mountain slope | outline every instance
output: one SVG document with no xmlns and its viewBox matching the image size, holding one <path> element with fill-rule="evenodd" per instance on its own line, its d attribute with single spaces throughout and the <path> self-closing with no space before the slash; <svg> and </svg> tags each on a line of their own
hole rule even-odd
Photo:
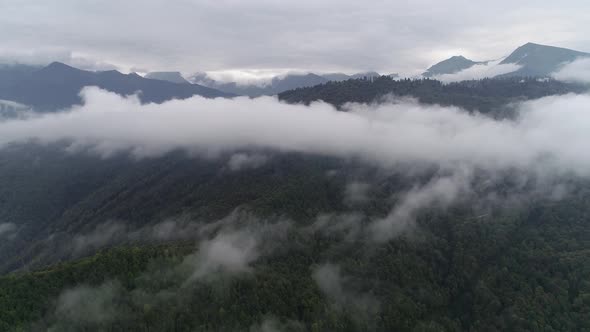
<svg viewBox="0 0 590 332">
<path fill-rule="evenodd" d="M 17 235 L 28 246 L 54 254 L 61 248 L 70 254 L 79 245 L 100 244 L 101 235 L 109 239 L 134 233 L 134 229 L 188 211 L 201 215 L 192 222 L 210 224 L 237 206 L 249 205 L 259 211 L 265 224 L 273 222 L 272 214 L 294 218 L 287 238 L 269 238 L 270 249 L 251 261 L 242 273 L 213 270 L 205 278 L 194 279 L 200 260 L 207 256 L 207 241 L 188 236 L 186 241 L 147 245 L 130 242 L 102 243 L 113 248 L 74 262 L 63 262 L 40 271 L 11 274 L 0 277 L 0 330 L 44 331 L 48 330 L 135 331 L 140 324 L 156 331 L 265 331 L 253 326 L 269 315 L 283 321 L 299 322 L 300 331 L 462 331 L 501 330 L 508 325 L 519 331 L 536 331 L 539 325 L 551 330 L 588 331 L 589 264 L 588 250 L 590 234 L 586 216 L 590 213 L 588 183 L 573 180 L 570 194 L 559 201 L 525 201 L 530 205 L 505 212 L 499 206 L 483 219 L 470 202 L 441 210 L 426 208 L 417 220 L 418 237 L 400 237 L 383 244 L 349 240 L 339 227 L 346 229 L 346 216 L 356 210 L 342 203 L 344 187 L 350 178 L 377 183 L 370 204 L 360 208 L 376 216 L 387 212 L 391 198 L 412 188 L 413 177 L 376 175 L 376 170 L 328 158 L 293 155 L 276 155 L 268 165 L 242 172 L 223 172 L 223 161 L 195 160 L 177 153 L 153 160 L 99 159 L 88 155 L 51 151 L 51 147 L 15 147 L 0 165 L 4 170 L 1 190 L 14 191 L 34 207 L 51 210 L 35 211 L 19 200 L 0 203 L 0 211 L 21 224 Z M 328 231 L 313 231 L 315 216 L 322 212 L 335 212 L 337 227 Z M 11 240 L 0 241 L 0 253 L 19 263 L 31 258 L 29 252 L 9 247 Z M 94 227 L 108 220 L 123 220 L 128 227 L 116 233 Z M 510 196 L 519 193 L 520 185 L 498 184 Z M 15 214 L 39 218 L 37 225 L 23 225 L 27 219 Z M 212 252 L 221 255 L 232 246 L 226 245 Z M 67 238 L 62 233 L 87 236 Z M 48 231 L 41 236 L 34 236 L 41 229 Z M 65 212 L 54 206 L 64 203 Z M 46 216 L 57 218 L 49 224 Z M 40 163 L 46 171 L 38 172 Z"/>
<path fill-rule="evenodd" d="M 508 78 L 504 79 L 487 79 L 476 81 L 467 81 L 445 84 L 432 79 L 410 80 L 398 80 L 385 76 L 370 80 L 351 80 L 339 82 L 329 82 L 322 85 L 283 92 L 279 95 L 279 99 L 287 102 L 308 104 L 312 102 L 321 100 L 339 108 L 343 105 L 350 102 L 361 103 L 369 103 L 378 102 L 381 98 L 393 95 L 398 97 L 407 96 L 417 98 L 421 103 L 458 106 L 470 111 L 477 111 L 495 116 L 501 116 L 508 109 L 507 104 L 525 99 L 534 99 L 546 96 L 570 93 L 582 93 L 589 91 L 587 87 L 553 80 L 541 81 L 534 79 Z"/>
<path fill-rule="evenodd" d="M 565 63 L 571 62 L 581 57 L 590 57 L 590 53 L 581 52 L 569 49 L 531 43 L 528 43 L 519 47 L 499 64 L 516 64 L 522 66 L 519 70 L 504 76 L 547 76 L 556 71 Z"/>
<path fill-rule="evenodd" d="M 357 73 L 350 75 L 349 75 L 342 73 L 332 73 L 320 75 L 330 81 L 335 81 L 337 82 L 352 79 L 372 78 L 382 76 L 378 73 L 373 71 L 358 73 Z"/>
<path fill-rule="evenodd" d="M 269 83 L 253 84 L 243 84 L 236 82 L 222 82 L 214 80 L 205 73 L 196 73 L 188 80 L 194 84 L 199 84 L 223 91 L 227 93 L 256 97 L 266 95 L 275 95 L 281 92 L 302 87 L 308 87 L 328 82 L 328 79 L 312 73 L 302 74 L 289 74 L 285 76 L 275 76 Z"/>
<path fill-rule="evenodd" d="M 275 95 L 290 90 L 300 88 L 310 87 L 332 81 L 336 82 L 345 81 L 351 79 L 361 79 L 367 77 L 372 78 L 381 76 L 376 72 L 364 72 L 350 75 L 342 73 L 330 73 L 321 75 L 312 73 L 300 74 L 289 74 L 285 76 L 277 76 L 273 78 L 269 82 L 260 84 L 242 84 L 235 82 L 220 82 L 213 79 L 205 73 L 196 73 L 188 80 L 193 83 L 199 84 L 220 90 L 229 93 L 254 97 L 266 95 Z"/>
<path fill-rule="evenodd" d="M 170 82 L 175 83 L 186 84 L 190 84 L 181 74 L 180 72 L 149 72 L 143 77 L 149 79 L 161 80 Z"/>
<path fill-rule="evenodd" d="M 227 97 L 232 95 L 214 89 L 198 85 L 180 84 L 143 78 L 136 74 L 130 74 L 126 75 L 116 71 L 91 72 L 74 68 L 62 63 L 54 62 L 46 67 L 18 79 L 0 90 L 0 99 L 9 100 L 31 106 L 38 111 L 52 111 L 70 107 L 75 104 L 81 103 L 79 92 L 84 86 L 95 86 L 122 95 L 129 95 L 141 91 L 139 97 L 142 102 L 153 102 L 158 103 L 177 98 L 181 99 L 190 97 L 194 95 L 198 95 L 210 98 L 219 97 Z"/>
<path fill-rule="evenodd" d="M 425 77 L 431 77 L 439 75 L 448 74 L 453 74 L 465 69 L 469 68 L 476 64 L 480 64 L 483 62 L 477 62 L 466 58 L 462 56 L 454 56 L 430 67 L 423 75 Z"/>
<path fill-rule="evenodd" d="M 16 64 L 0 64 L 0 91 L 11 85 L 15 82 L 23 79 L 29 76 L 36 71 L 42 68 L 41 66 L 36 66 Z"/>
</svg>

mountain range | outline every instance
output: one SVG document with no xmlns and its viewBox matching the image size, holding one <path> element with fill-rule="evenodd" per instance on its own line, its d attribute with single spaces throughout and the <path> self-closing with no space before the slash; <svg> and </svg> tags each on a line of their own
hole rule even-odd
<svg viewBox="0 0 590 332">
<path fill-rule="evenodd" d="M 478 62 L 468 59 L 463 56 L 453 56 L 450 58 L 442 61 L 430 67 L 423 75 L 425 77 L 433 77 L 438 75 L 451 74 L 467 69 L 475 65 L 485 63 L 483 62 Z"/>
<path fill-rule="evenodd" d="M 172 99 L 182 99 L 197 95 L 211 98 L 241 95 L 255 97 L 266 95 L 276 95 L 294 89 L 310 87 L 331 82 L 340 82 L 352 79 L 376 78 L 381 76 L 376 72 L 366 72 L 350 75 L 342 73 L 317 74 L 313 73 L 293 73 L 274 77 L 267 82 L 250 83 L 228 82 L 216 80 L 206 73 L 197 73 L 185 79 L 180 72 L 150 72 L 143 77 L 135 73 L 125 74 L 114 70 L 106 71 L 89 71 L 78 69 L 62 63 L 54 62 L 45 67 L 18 64 L 0 65 L 0 100 L 10 101 L 42 111 L 53 111 L 67 108 L 82 102 L 79 92 L 84 86 L 95 86 L 122 95 L 129 95 L 141 91 L 138 98 L 145 103 L 152 102 L 159 103 Z M 500 77 L 549 77 L 564 65 L 582 57 L 590 57 L 590 53 L 586 53 L 568 49 L 531 43 L 519 47 L 508 56 L 501 61 L 474 61 L 461 56 L 454 56 L 432 66 L 423 73 L 423 77 L 434 78 L 447 74 L 455 74 L 479 64 L 491 67 L 513 64 L 516 69 L 511 72 L 495 73 Z M 397 74 L 391 74 L 389 78 L 397 78 Z"/>
<path fill-rule="evenodd" d="M 87 71 L 78 69 L 59 62 L 54 62 L 42 68 L 21 65 L 0 67 L 0 99 L 12 101 L 30 106 L 37 110 L 44 111 L 53 111 L 70 107 L 82 102 L 79 92 L 84 86 L 96 86 L 102 89 L 122 95 L 130 95 L 142 91 L 139 95 L 140 100 L 145 103 L 153 102 L 158 103 L 177 98 L 182 99 L 197 95 L 209 98 L 222 97 L 229 97 L 233 95 L 196 84 L 181 84 L 145 78 L 134 73 L 124 74 L 114 70 L 108 71 Z"/>
<path fill-rule="evenodd" d="M 168 81 L 168 82 L 184 84 L 190 84 L 190 82 L 185 79 L 180 72 L 149 72 L 143 77 L 145 78 L 159 80 Z"/>
<path fill-rule="evenodd" d="M 256 84 L 244 84 L 236 82 L 224 82 L 218 81 L 212 78 L 206 73 L 196 73 L 189 78 L 190 82 L 217 89 L 224 92 L 255 97 L 266 95 L 275 95 L 288 90 L 313 86 L 331 81 L 343 81 L 351 79 L 372 78 L 381 76 L 376 72 L 371 71 L 349 75 L 342 73 L 317 74 L 313 73 L 293 73 L 282 76 L 276 76 L 267 82 Z"/>
<path fill-rule="evenodd" d="M 590 53 L 587 53 L 569 49 L 532 43 L 529 42 L 519 47 L 508 56 L 498 63 L 498 65 L 506 65 L 511 64 L 519 66 L 517 70 L 500 75 L 503 77 L 516 77 L 520 76 L 525 77 L 549 77 L 553 73 L 559 70 L 563 65 L 571 62 L 579 58 L 590 57 Z M 434 77 L 447 74 L 455 74 L 472 67 L 476 65 L 488 64 L 492 61 L 474 61 L 459 55 L 442 61 L 428 68 L 423 74 L 424 77 Z"/>
</svg>

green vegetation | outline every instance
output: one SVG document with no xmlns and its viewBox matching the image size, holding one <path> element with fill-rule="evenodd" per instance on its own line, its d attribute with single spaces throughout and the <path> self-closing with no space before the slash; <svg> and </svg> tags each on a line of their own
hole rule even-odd
<svg viewBox="0 0 590 332">
<path fill-rule="evenodd" d="M 150 330 L 191 331 L 247 330 L 269 317 L 285 322 L 300 322 L 292 325 L 293 330 L 464 331 L 564 331 L 590 329 L 590 251 L 590 229 L 587 225 L 590 193 L 580 192 L 559 203 L 540 202 L 530 208 L 485 218 L 470 218 L 463 207 L 446 213 L 426 215 L 419 219 L 420 231 L 418 238 L 402 237 L 378 246 L 356 242 L 348 243 L 334 236 L 318 233 L 311 236 L 300 229 L 292 231 L 289 241 L 267 256 L 262 257 L 254 263 L 252 272 L 227 278 L 219 277 L 182 286 L 182 273 L 158 278 L 157 271 L 173 270 L 191 249 L 191 245 L 120 248 L 111 249 L 80 261 L 61 264 L 43 271 L 10 275 L 0 279 L 0 323 L 4 330 L 29 329 L 31 321 L 38 328 L 56 327 L 60 330 L 146 331 Z M 74 321 L 64 319 L 54 303 L 61 290 L 84 285 L 109 293 L 108 305 L 117 308 L 99 320 L 90 318 Z M 325 262 L 339 264 L 346 279 L 345 290 L 358 295 L 346 301 L 339 301 L 323 293 L 312 278 L 312 269 Z M 371 298 L 376 306 L 364 305 L 363 298 Z"/>
<path fill-rule="evenodd" d="M 512 110 L 509 103 L 530 99 L 535 99 L 547 96 L 588 91 L 588 87 L 551 80 L 541 80 L 534 78 L 523 78 L 487 79 L 444 84 L 440 81 L 429 79 L 420 79 L 414 80 L 406 79 L 398 80 L 385 76 L 373 79 L 361 79 L 338 82 L 330 82 L 312 87 L 296 89 L 279 94 L 279 99 L 292 103 L 303 103 L 308 104 L 314 101 L 321 100 L 340 108 L 347 102 L 371 103 L 389 95 L 400 97 L 413 97 L 426 104 L 438 104 L 444 106 L 457 106 L 470 111 L 475 111 L 496 116 L 505 116 L 510 115 Z"/>
</svg>

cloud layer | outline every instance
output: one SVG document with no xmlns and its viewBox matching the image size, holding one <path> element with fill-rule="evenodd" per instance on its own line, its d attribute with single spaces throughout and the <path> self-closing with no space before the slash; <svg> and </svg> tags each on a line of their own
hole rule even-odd
<svg viewBox="0 0 590 332">
<path fill-rule="evenodd" d="M 170 2 L 161 0 L 95 1 L 62 0 L 57 3 L 38 0 L 5 0 L 0 3 L 0 29 L 4 36 L 0 53 L 17 53 L 34 49 L 38 51 L 68 51 L 95 56 L 100 60 L 128 68 L 136 66 L 153 70 L 179 70 L 189 73 L 201 70 L 259 69 L 278 70 L 289 69 L 340 71 L 376 70 L 383 73 L 409 71 L 418 74 L 430 65 L 455 54 L 479 59 L 504 56 L 516 47 L 530 41 L 589 51 L 590 45 L 586 37 L 589 5 L 587 1 L 573 0 L 567 2 L 511 1 L 501 0 L 474 4 L 463 0 L 447 1 L 443 7 L 435 0 L 403 1 L 372 1 L 368 3 L 349 0 L 299 1 L 253 0 L 249 1 L 227 0 L 198 0 Z"/>
<path fill-rule="evenodd" d="M 45 144 L 69 139 L 71 151 L 90 149 L 104 156 L 119 152 L 130 152 L 137 157 L 157 156 L 176 149 L 183 149 L 191 153 L 215 154 L 219 152 L 254 147 L 282 151 L 307 153 L 346 158 L 357 158 L 385 167 L 411 163 L 433 164 L 453 168 L 460 165 L 491 170 L 513 168 L 575 173 L 589 176 L 590 156 L 579 152 L 587 150 L 590 139 L 590 114 L 588 109 L 590 95 L 554 96 L 518 104 L 519 114 L 517 120 L 497 120 L 451 107 L 427 106 L 410 101 L 376 105 L 348 105 L 348 112 L 339 112 L 326 103 L 316 103 L 309 106 L 284 104 L 271 97 L 252 99 L 245 98 L 209 100 L 199 97 L 160 104 L 141 105 L 136 97 L 125 98 L 93 88 L 86 88 L 82 94 L 86 104 L 70 111 L 24 119 L 0 122 L 0 146 L 18 142 L 36 141 Z M 262 162 L 262 157 L 237 156 L 230 166 L 236 168 L 256 165 Z"/>
<path fill-rule="evenodd" d="M 590 58 L 580 58 L 570 63 L 566 64 L 558 71 L 552 75 L 555 79 L 568 82 L 583 83 L 590 83 Z"/>
<path fill-rule="evenodd" d="M 432 77 L 445 83 L 456 82 L 468 80 L 476 80 L 486 78 L 491 78 L 518 70 L 521 66 L 514 64 L 500 64 L 501 60 L 494 61 L 491 61 L 484 64 L 478 64 L 453 74 L 445 74 Z"/>
</svg>

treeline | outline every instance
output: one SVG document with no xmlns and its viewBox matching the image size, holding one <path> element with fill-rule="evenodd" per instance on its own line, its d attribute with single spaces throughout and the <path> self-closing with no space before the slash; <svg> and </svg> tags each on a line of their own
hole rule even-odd
<svg viewBox="0 0 590 332">
<path fill-rule="evenodd" d="M 446 84 L 433 79 L 407 79 L 397 80 L 387 76 L 383 76 L 378 78 L 349 80 L 340 82 L 330 82 L 312 87 L 301 88 L 284 92 L 279 95 L 279 99 L 287 102 L 308 104 L 312 102 L 321 100 L 340 108 L 346 103 L 352 102 L 361 103 L 379 102 L 382 98 L 390 95 L 398 97 L 410 97 L 417 98 L 421 103 L 460 107 L 470 111 L 477 111 L 483 113 L 497 113 L 501 116 L 510 112 L 509 103 L 530 99 L 535 99 L 547 96 L 589 91 L 587 86 L 572 84 L 550 79 L 526 78 L 515 78 L 487 79 L 457 82 Z"/>
</svg>

